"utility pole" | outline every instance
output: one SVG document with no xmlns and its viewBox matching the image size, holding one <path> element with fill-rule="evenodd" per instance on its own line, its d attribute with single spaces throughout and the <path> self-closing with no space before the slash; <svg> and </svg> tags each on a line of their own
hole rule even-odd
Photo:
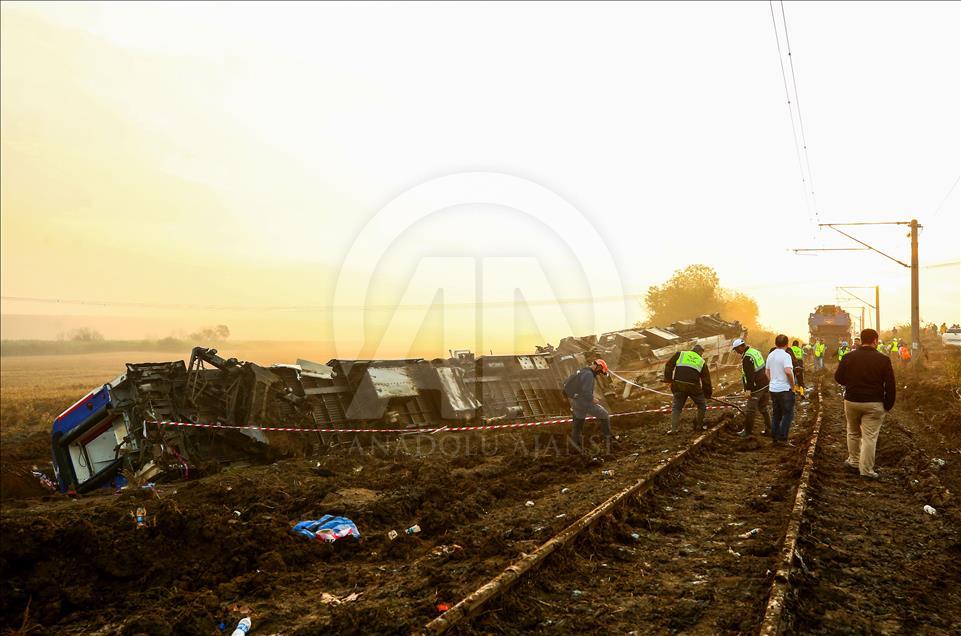
<svg viewBox="0 0 961 636">
<path fill-rule="evenodd" d="M 911 305 L 912 349 L 917 350 L 920 346 L 919 291 L 919 272 L 918 239 L 918 230 L 919 226 L 916 219 L 912 219 L 910 223 L 911 230 Z"/>
<path fill-rule="evenodd" d="M 915 218 L 908 221 L 874 222 L 844 223 L 820 223 L 818 227 L 828 227 L 861 245 L 865 249 L 876 252 L 906 268 L 911 269 L 911 315 L 912 349 L 916 350 L 920 348 L 919 282 L 918 233 L 918 229 L 922 227 Z M 839 229 L 838 226 L 861 226 L 864 225 L 894 225 L 911 226 L 911 261 L 910 265 L 884 252 Z M 795 253 L 821 251 L 840 251 L 839 248 L 811 248 L 807 249 L 794 249 Z M 876 314 L 879 324 L 879 310 Z"/>
</svg>

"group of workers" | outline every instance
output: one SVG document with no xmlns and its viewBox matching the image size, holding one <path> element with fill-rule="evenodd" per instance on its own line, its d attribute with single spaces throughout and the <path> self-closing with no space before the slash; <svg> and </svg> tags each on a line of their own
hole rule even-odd
<svg viewBox="0 0 961 636">
<path fill-rule="evenodd" d="M 910 361 L 910 348 L 896 336 L 887 344 L 881 343 L 875 330 L 865 328 L 850 349 L 846 341 L 841 342 L 837 354 L 839 365 L 834 379 L 845 388 L 845 411 L 849 454 L 845 465 L 859 471 L 862 476 L 877 478 L 874 468 L 875 447 L 883 415 L 894 403 L 894 377 L 889 353 L 895 350 L 903 361 L 904 349 Z M 764 421 L 764 435 L 771 434 L 773 443 L 791 445 L 788 439 L 797 399 L 804 397 L 804 357 L 810 352 L 816 370 L 823 370 L 827 347 L 820 337 L 812 344 L 802 346 L 798 340 L 789 343 L 788 335 L 778 334 L 774 345 L 766 355 L 739 337 L 732 342 L 732 349 L 741 356 L 741 381 L 748 398 L 743 411 L 745 424 L 739 434 L 744 439 L 753 435 L 756 416 L 760 412 Z M 673 396 L 669 434 L 678 433 L 683 408 L 689 398 L 697 409 L 693 425 L 695 431 L 704 430 L 707 401 L 713 399 L 713 388 L 709 366 L 703 355 L 705 350 L 699 343 L 689 349 L 677 352 L 666 362 L 663 377 Z M 564 391 L 571 401 L 573 418 L 571 441 L 577 451 L 582 449 L 584 424 L 588 417 L 597 418 L 608 449 L 612 439 L 610 415 L 594 395 L 595 377 L 610 374 L 607 362 L 598 358 L 589 366 L 579 370 L 566 381 Z"/>
</svg>

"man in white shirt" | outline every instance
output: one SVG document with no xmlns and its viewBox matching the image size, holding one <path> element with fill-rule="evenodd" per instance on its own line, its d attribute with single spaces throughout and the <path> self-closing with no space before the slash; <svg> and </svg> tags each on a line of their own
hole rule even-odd
<svg viewBox="0 0 961 636">
<path fill-rule="evenodd" d="M 794 416 L 795 394 L 793 390 L 795 382 L 791 355 L 786 351 L 788 344 L 788 337 L 780 333 L 775 340 L 776 348 L 769 353 L 765 365 L 766 373 L 769 380 L 769 388 L 773 411 L 772 426 L 772 436 L 775 444 L 782 443 L 787 444 L 789 428 Z"/>
</svg>

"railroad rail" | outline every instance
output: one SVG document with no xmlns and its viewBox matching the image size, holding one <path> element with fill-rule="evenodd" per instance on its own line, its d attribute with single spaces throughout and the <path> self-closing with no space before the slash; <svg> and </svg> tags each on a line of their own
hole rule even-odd
<svg viewBox="0 0 961 636">
<path fill-rule="evenodd" d="M 427 633 L 440 634 L 476 615 L 485 607 L 542 564 L 553 552 L 570 543 L 598 521 L 608 516 L 629 501 L 638 499 L 655 489 L 660 478 L 680 467 L 719 435 L 728 422 L 722 421 L 697 438 L 689 445 L 644 474 L 640 479 L 616 493 L 533 550 L 514 561 L 501 572 L 470 593 L 444 613 L 425 625 L 422 630 Z M 802 471 L 797 486 L 787 528 L 780 542 L 781 549 L 774 578 L 770 586 L 761 632 L 766 635 L 778 633 L 784 606 L 784 599 L 789 588 L 792 563 L 812 472 L 816 447 L 821 425 L 821 404 L 819 398 Z"/>
<path fill-rule="evenodd" d="M 808 492 L 814 468 L 815 458 L 822 420 L 822 410 L 820 402 L 812 435 L 806 456 L 795 498 L 788 527 L 783 541 L 779 563 L 772 582 L 764 617 L 759 632 L 760 636 L 773 636 L 781 633 L 782 621 L 785 609 L 785 600 L 790 587 L 790 576 L 792 571 L 801 524 L 808 501 Z"/>
</svg>

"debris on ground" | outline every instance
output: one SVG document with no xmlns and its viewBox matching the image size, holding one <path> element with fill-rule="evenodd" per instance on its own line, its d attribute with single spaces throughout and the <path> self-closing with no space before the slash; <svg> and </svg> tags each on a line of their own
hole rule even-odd
<svg viewBox="0 0 961 636">
<path fill-rule="evenodd" d="M 248 617 L 241 619 L 238 624 L 231 636 L 245 636 L 249 631 L 251 627 L 252 623 L 251 619 Z"/>
<path fill-rule="evenodd" d="M 357 600 L 363 592 L 355 592 L 342 597 L 337 596 L 323 591 L 320 596 L 320 603 L 327 605 L 339 605 Z"/>
<path fill-rule="evenodd" d="M 353 521 L 344 517 L 325 515 L 317 520 L 302 521 L 293 526 L 291 532 L 316 540 L 331 543 L 347 537 L 360 539 L 360 533 Z"/>
</svg>

